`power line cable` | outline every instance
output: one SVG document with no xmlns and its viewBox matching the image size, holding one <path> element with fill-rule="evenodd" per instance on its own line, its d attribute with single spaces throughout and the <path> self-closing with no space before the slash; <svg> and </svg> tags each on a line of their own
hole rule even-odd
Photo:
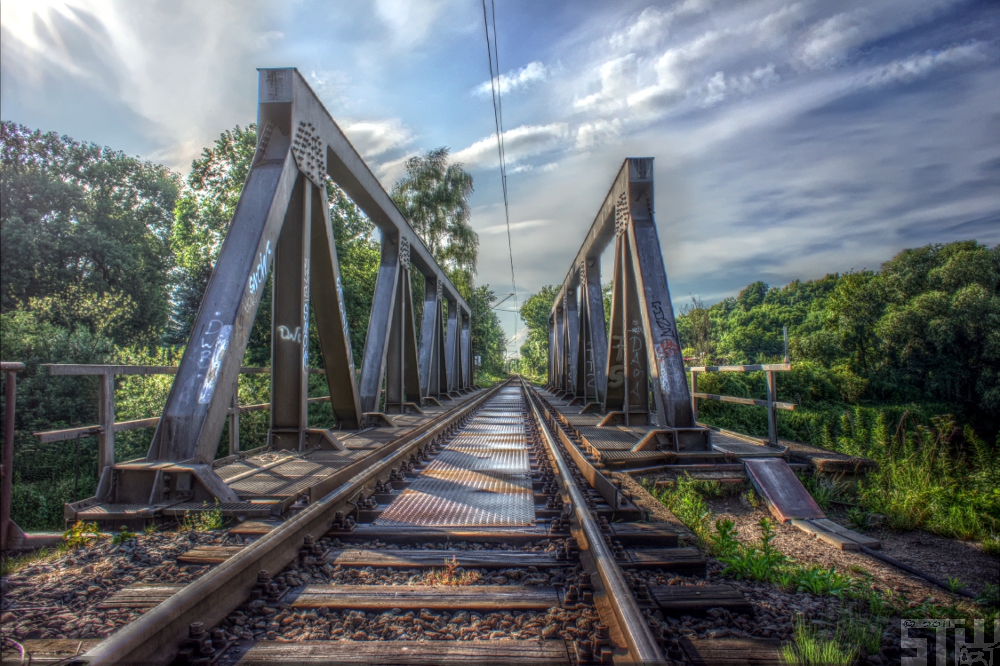
<svg viewBox="0 0 1000 666">
<path fill-rule="evenodd" d="M 506 171 L 502 116 L 502 97 L 500 87 L 500 71 L 496 31 L 495 5 L 494 1 L 490 0 L 493 23 L 493 39 L 491 44 L 488 14 L 486 4 L 486 0 L 482 0 L 484 19 L 484 26 L 487 44 L 490 79 L 498 147 L 498 155 L 500 162 L 501 180 L 505 212 L 505 216 L 511 272 L 512 286 L 515 306 L 513 322 L 512 341 L 516 338 L 518 305 L 509 218 L 509 202 Z M 496 65 L 494 77 L 494 60 Z"/>
</svg>

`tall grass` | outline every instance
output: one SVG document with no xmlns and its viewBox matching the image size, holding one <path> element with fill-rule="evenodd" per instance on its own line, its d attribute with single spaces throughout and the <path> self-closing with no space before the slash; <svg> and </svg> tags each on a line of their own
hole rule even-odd
<svg viewBox="0 0 1000 666">
<path fill-rule="evenodd" d="M 858 503 L 865 512 L 883 515 L 889 527 L 902 530 L 923 529 L 945 536 L 981 541 L 986 552 L 1000 555 L 1000 437 L 993 447 L 978 437 L 971 427 L 958 428 L 952 415 L 931 416 L 927 409 L 877 408 L 857 406 L 849 409 L 802 409 L 779 418 L 779 432 L 782 437 L 815 445 L 826 449 L 873 460 L 879 466 L 859 484 L 854 495 L 832 485 L 810 488 L 826 499 L 850 499 Z M 704 422 L 753 435 L 766 434 L 766 416 L 762 410 L 733 405 L 711 404 L 699 413 Z"/>
</svg>

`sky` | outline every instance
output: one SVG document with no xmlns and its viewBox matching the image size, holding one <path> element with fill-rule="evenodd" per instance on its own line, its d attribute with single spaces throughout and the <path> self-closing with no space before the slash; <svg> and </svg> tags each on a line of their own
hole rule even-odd
<svg viewBox="0 0 1000 666">
<path fill-rule="evenodd" d="M 968 239 L 996 246 L 1000 232 L 1000 2 L 947 0 L 810 0 L 553 2 L 494 0 L 496 14 L 513 254 L 518 303 L 544 285 L 561 283 L 625 156 L 655 157 L 655 212 L 674 305 L 698 297 L 711 304 L 760 279 L 773 286 L 878 266 L 903 248 Z M 503 296 L 512 289 L 481 2 L 470 0 L 381 0 L 333 3 L 304 0 L 3 0 L 0 11 L 0 118 L 119 149 L 187 174 L 191 161 L 224 130 L 256 121 L 256 67 L 297 67 L 387 188 L 401 175 L 406 158 L 444 145 L 473 175 L 472 224 L 480 235 L 479 282 Z M 509 299 L 499 310 L 508 335 L 524 336 Z"/>
</svg>

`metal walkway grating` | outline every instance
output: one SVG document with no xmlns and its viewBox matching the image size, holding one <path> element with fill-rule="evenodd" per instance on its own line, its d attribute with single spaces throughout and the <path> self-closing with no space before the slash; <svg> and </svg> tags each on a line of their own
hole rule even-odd
<svg viewBox="0 0 1000 666">
<path fill-rule="evenodd" d="M 529 456 L 522 413 L 524 407 L 520 389 L 511 387 L 503 389 L 453 438 L 449 444 L 417 478 L 381 515 L 374 524 L 382 526 L 405 525 L 438 526 L 530 526 L 535 524 L 534 503 Z"/>
</svg>

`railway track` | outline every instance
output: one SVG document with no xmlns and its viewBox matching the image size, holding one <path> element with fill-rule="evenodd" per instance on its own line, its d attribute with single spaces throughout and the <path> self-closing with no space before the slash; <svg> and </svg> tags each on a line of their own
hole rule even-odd
<svg viewBox="0 0 1000 666">
<path fill-rule="evenodd" d="M 215 566 L 188 585 L 132 585 L 104 603 L 150 610 L 71 662 L 81 664 L 158 663 L 238 665 L 348 663 L 436 664 L 466 662 L 568 664 L 689 662 L 690 657 L 664 628 L 666 618 L 720 607 L 736 613 L 750 612 L 745 599 L 710 586 L 678 585 L 678 575 L 704 576 L 706 562 L 695 549 L 681 547 L 670 525 L 637 522 L 645 517 L 628 493 L 587 456 L 542 394 L 515 379 L 467 402 L 431 422 L 406 444 L 280 524 L 248 521 L 231 529 L 226 544 L 197 547 L 182 555 L 188 563 Z"/>
</svg>

